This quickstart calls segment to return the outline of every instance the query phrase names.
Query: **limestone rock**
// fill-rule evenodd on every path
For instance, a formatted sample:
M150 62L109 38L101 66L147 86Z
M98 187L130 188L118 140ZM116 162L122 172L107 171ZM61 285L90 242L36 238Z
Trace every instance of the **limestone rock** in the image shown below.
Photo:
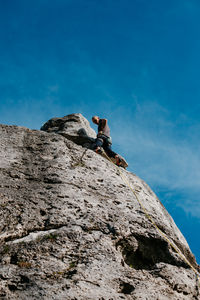
M71 114L66 116L62 118L53 118L46 122L41 128L41 130L49 132L54 132L60 134L69 139L80 145L86 146L86 147L90 148L90 146L94 141L96 137L96 135L95 131L91 128L87 119L85 119L80 113L78 114Z
M78 114L52 119L45 124L40 131L14 126L0 125L0 230L0 299L34 299L79 300L93 299L103 300L120 299L163 300L185 300L200 299L199 288L194 272L177 254L146 217L143 210L131 190L124 183L117 168L110 162L88 149L82 147L86 141L76 132L83 127L89 137L94 138L95 134L84 117ZM190 262L195 269L200 270L185 239L164 207L148 185L134 174L122 169L123 175L131 184L140 200L157 226L175 243Z

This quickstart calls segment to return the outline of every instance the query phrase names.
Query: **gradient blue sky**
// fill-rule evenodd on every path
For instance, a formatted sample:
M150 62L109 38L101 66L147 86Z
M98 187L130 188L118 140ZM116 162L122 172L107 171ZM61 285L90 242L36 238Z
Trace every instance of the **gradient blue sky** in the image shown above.
M200 224L200 124L199 120L200 108L200 20L200 2L195 0L46 0L0 0L0 123L24 126L38 130L44 122L53 117L61 117L70 113L81 112L88 120L93 115L109 118L113 141L113 149L125 156L129 163L129 170L135 173L147 182L158 196L167 209L186 238L199 263L200 263L200 242L199 238Z

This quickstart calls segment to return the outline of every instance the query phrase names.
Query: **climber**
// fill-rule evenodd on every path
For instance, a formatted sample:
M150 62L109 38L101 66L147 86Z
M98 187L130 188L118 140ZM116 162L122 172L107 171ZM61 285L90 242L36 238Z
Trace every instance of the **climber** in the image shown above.
M112 141L110 135L110 128L109 130L107 119L101 119L97 116L93 116L92 119L93 123L97 125L98 125L98 132L97 137L95 141L94 148L95 152L101 154L102 152L101 147L105 150L106 154L111 158L115 158L116 160L116 164L119 165L122 161L122 160L117 153L116 153L111 149Z

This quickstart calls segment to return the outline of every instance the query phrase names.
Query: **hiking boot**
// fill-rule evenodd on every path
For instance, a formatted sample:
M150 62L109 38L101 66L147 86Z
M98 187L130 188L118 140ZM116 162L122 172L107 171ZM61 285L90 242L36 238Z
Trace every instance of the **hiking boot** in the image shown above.
M116 165L119 166L120 166L120 165L122 161L122 160L117 154L115 157L116 161Z
M95 151L96 153L101 154L103 152L101 148L99 147L97 147Z

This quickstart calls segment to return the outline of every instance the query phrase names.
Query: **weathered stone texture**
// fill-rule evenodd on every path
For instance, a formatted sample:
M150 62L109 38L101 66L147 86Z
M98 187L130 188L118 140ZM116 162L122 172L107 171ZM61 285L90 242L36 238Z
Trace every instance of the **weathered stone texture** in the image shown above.
M157 231L148 220L132 192L124 183L116 167L108 161L92 151L74 143L78 140L77 130L84 128L89 136L95 137L94 131L89 127L89 123L79 114L59 119L66 132L65 137L60 127L50 121L42 131L31 130L21 127L0 125L0 174L1 178L0 187L0 299L74 299L84 300L89 299L107 300L116 299L166 300L170 299L177 300L200 299L199 290L194 272L180 258ZM181 250L194 267L198 269L195 259L185 239L176 226L173 220L159 200L147 185L136 175L122 169L123 174L130 182L145 207L156 224ZM85 144L84 139L80 143Z

